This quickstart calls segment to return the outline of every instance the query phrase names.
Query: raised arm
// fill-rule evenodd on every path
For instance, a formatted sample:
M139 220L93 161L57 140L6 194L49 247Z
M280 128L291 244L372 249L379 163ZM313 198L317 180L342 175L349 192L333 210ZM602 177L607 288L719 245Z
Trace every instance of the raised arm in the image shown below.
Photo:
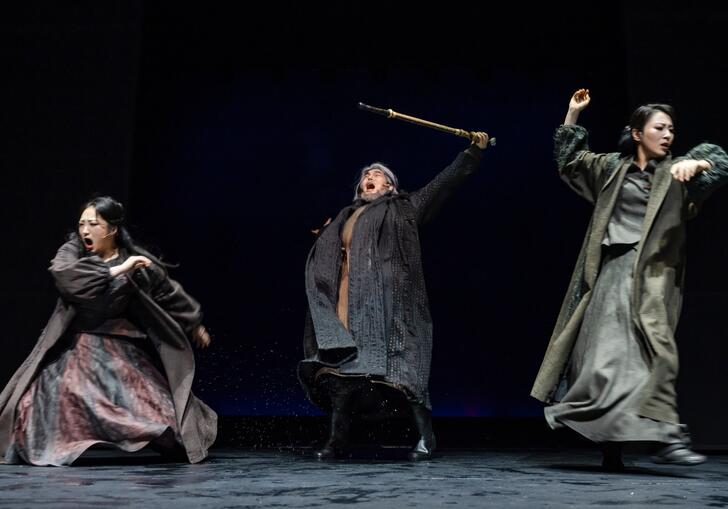
M576 125L580 114L590 103L589 89L578 89L572 96L570 100L566 116L565 117L563 125Z
M411 201L416 210L418 224L425 224L431 220L464 180L475 171L482 157L482 151L487 147L488 135L484 133L476 133L476 138L466 150L460 153L452 163L438 174L430 183L411 194Z
M572 95L564 122L556 131L554 135L554 155L561 178L578 194L592 203L596 201L601 185L605 178L617 165L619 158L619 153L597 154L589 151L588 140L588 132L576 123L580 114L590 103L589 91L585 89L579 89Z

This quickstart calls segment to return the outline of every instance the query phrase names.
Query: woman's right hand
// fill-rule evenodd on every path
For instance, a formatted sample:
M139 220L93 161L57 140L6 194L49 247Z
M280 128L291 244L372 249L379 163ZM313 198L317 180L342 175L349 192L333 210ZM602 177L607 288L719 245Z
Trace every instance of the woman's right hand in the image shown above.
M139 255L135 255L128 258L120 265L111 268L111 275L115 277L116 276L130 272L131 272L140 268L145 268L153 265L150 259L144 256Z
M572 96L569 105L569 110L574 110L580 112L586 108L590 104L590 99L589 90L581 88L577 90Z
M472 140L472 144L478 146L482 150L488 147L489 138L488 134L483 132L475 132Z
M567 125L576 124L579 115L590 103L589 89L582 89L577 90L571 97L567 114L563 124Z

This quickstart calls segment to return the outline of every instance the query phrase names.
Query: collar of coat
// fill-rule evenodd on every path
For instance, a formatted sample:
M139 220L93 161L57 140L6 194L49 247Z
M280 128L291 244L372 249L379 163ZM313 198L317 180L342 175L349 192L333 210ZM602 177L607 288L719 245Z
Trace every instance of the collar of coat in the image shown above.
M607 188L617 175L620 175L620 180L622 179L631 166L635 164L633 155L631 155L620 158L616 168L608 177L602 186L601 190L602 192ZM666 156L658 160L651 160L645 169L652 172L655 177L660 173L666 173L662 170L668 169L672 162L672 156L669 152ZM669 171L665 172L669 175ZM657 179L661 181L663 179ZM667 183L669 185L669 179Z
M655 170L659 164L663 159L658 160L660 161L654 160L650 160L647 164L643 170L633 161L629 166L626 173L645 172L654 175Z

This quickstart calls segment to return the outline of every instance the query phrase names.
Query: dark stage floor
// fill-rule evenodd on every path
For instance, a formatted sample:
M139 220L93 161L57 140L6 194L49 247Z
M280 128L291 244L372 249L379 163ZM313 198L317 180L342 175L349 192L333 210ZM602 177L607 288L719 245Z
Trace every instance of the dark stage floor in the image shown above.
M142 507L207 508L230 507L454 507L612 507L617 506L728 507L728 456L713 456L707 464L691 468L666 467L651 464L645 456L627 456L630 466L625 473L604 473L598 467L599 457L595 451L577 450L568 452L540 451L445 451L434 461L416 464L390 459L369 460L365 459L319 463L307 457L307 451L254 451L223 449L214 451L209 460L200 465L164 464L151 457L110 458L104 451L74 467L0 466L0 507Z

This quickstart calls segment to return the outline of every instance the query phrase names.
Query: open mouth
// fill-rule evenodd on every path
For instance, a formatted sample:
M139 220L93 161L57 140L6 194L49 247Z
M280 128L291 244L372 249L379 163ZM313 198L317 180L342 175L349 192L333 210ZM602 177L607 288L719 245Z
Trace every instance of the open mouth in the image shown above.
M365 184L365 190L368 191L372 191L376 188L375 187L374 183L370 182L369 182Z
M90 237L87 237L83 238L84 247L88 250L90 250L93 246L93 241Z

